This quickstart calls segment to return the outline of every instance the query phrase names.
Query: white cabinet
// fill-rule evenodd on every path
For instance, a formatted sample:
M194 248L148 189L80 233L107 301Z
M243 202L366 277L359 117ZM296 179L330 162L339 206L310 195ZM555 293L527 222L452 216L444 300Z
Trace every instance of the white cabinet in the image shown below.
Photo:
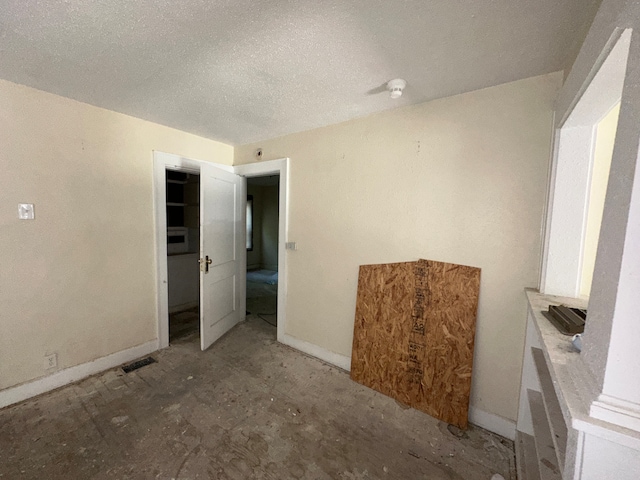
M516 438L516 450L518 469L518 479L523 480L609 480L640 480L640 433L593 418L589 414L590 404L599 394L594 379L577 351L571 346L571 337L562 335L541 313L549 304L585 308L585 302L580 300L540 294L532 290L527 290L528 314Z

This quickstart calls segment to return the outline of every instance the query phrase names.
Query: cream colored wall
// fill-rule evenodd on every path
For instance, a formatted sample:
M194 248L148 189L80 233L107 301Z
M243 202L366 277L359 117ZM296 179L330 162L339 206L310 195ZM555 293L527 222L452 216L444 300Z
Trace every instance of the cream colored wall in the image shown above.
M600 122L597 127L596 140L592 173L584 248L580 294L589 297L593 276L594 268L607 187L620 108L619 102Z
M0 277L0 389L5 388L156 339L156 288L155 277L152 151L157 150L225 164L233 162L233 147L155 124L0 80L0 263L2 270ZM35 203L36 221L18 221L17 203ZM58 368L47 372L43 367L44 355L58 353Z
M562 80L561 72L404 108L392 110L352 121L236 148L235 164L251 163L256 147L262 147L265 159L290 157L290 211L288 241L297 241L299 250L288 253L287 334L350 357L359 264L409 261L424 258L482 267L482 276L472 393L473 407L514 420L516 415L525 325L525 287L536 287L538 281L543 209L547 179L554 98Z

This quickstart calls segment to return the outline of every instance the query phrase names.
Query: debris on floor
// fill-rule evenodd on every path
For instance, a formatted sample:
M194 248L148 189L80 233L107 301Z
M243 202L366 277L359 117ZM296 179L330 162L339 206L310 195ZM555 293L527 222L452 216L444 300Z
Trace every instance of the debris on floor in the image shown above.
M446 425L414 409L403 408L392 399L352 381L345 372L275 342L275 329L256 317L249 317L206 351L201 353L197 336L182 339L153 355L159 361L125 375L117 368L0 411L0 478L41 479L142 479L153 478L242 480L252 478L316 480L350 479L487 480L496 472L508 480L515 480L513 444L472 425L461 438L451 434Z

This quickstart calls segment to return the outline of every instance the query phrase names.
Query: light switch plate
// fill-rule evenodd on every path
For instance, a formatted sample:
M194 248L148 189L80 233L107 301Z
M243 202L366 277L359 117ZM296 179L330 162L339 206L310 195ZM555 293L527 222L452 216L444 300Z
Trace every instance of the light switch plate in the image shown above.
M285 248L291 250L297 250L297 243L295 242L286 242L285 244Z
M18 205L18 218L22 220L33 220L34 218L34 206L35 205L31 204L22 203Z

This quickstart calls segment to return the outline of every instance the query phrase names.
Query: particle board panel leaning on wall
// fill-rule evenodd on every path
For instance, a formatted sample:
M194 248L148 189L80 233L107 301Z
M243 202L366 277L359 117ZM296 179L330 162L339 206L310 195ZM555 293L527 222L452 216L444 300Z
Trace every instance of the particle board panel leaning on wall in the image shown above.
M339 355L351 359L358 270L360 265L383 264L425 258L482 267L482 296L477 317L470 416L474 422L508 437L514 437L525 329L523 288L537 286L539 277L541 234L551 139L554 102L563 77L559 72L452 97L394 109L338 124L234 148L235 165L255 162L255 150L262 147L264 160L290 157L288 239L296 241L300 249L288 253L288 281L285 305L288 320L286 334L309 345L327 361Z
M476 319L480 281L480 268L424 260L414 262L360 266L351 370L352 379L448 423L464 429L467 425Z

